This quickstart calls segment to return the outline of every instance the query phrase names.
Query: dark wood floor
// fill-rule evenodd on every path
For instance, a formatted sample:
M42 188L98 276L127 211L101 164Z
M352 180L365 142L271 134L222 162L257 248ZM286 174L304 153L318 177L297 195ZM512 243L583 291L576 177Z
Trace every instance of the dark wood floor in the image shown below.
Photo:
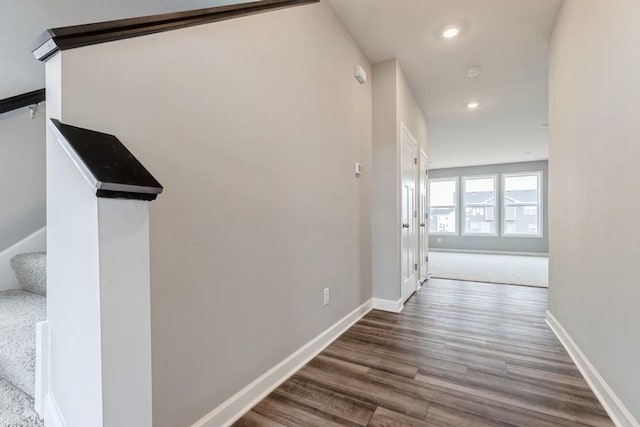
M400 314L372 311L237 422L236 426L548 426L609 426L613 425L561 345L544 321L547 299L547 289L431 279L421 291L413 296Z

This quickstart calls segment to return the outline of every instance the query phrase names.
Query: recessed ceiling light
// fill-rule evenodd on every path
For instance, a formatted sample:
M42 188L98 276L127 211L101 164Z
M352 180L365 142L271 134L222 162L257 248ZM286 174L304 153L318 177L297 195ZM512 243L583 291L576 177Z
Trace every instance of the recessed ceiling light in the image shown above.
M441 34L443 38L447 39L451 39L459 35L460 31L460 27L456 26L448 26L443 29Z
M480 104L478 101L471 101L467 103L466 108L469 110L474 110L478 108L479 108Z

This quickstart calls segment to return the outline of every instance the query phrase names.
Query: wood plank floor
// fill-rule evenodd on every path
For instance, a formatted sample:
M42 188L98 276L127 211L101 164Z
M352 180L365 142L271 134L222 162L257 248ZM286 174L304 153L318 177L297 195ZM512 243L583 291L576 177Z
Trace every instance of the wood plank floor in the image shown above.
M544 321L547 304L547 289L432 279L406 305L400 315L373 310L237 422L235 426L572 426L609 426L613 425L566 352Z

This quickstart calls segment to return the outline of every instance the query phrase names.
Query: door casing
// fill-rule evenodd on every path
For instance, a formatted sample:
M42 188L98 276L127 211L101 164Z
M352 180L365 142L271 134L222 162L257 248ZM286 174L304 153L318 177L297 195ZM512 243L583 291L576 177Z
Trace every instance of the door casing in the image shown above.
M428 232L429 228L428 205L428 156L424 150L420 148L419 173L419 232L419 279L420 283L424 282L428 277Z
M400 158L401 184L400 228L401 238L401 257L401 296L403 303L417 290L419 285L418 256L418 209L417 205L418 173L419 148L416 140L404 124L401 124L401 154Z

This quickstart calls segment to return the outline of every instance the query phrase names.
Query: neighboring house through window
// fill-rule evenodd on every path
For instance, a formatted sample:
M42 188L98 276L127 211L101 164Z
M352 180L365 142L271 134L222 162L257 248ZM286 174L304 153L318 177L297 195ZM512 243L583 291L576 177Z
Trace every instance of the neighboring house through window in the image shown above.
M433 179L429 180L429 232L432 234L457 234L457 218L458 182L457 178L447 178L445 179Z
M503 174L503 204L504 208L503 229L502 236L531 237L542 237L541 199L542 175L538 172L526 172L528 173L507 174Z
M494 175L490 176L462 177L463 193L463 205L464 223L463 234L472 235L497 235L496 216L496 186L497 176Z
M429 233L437 235L459 235L458 226L461 226L461 235L476 236L530 237L543 237L542 198L542 172L501 173L501 183L499 183L497 174L492 175L433 178L429 180ZM461 193L458 192L458 185L461 185Z

